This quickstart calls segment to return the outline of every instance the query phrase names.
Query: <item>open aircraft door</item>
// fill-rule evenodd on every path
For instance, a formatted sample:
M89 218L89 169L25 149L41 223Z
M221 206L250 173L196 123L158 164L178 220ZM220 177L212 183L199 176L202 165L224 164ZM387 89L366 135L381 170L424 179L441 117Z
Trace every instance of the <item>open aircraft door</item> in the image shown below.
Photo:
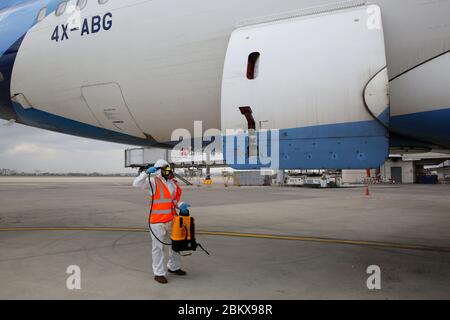
M223 73L221 112L222 129L226 131L224 141L224 152L227 163L237 169L255 169L266 167L285 169L358 169L379 167L388 156L389 140L389 98L384 37L380 8L375 5L359 5L346 8L333 8L265 18L260 21L251 21L234 31L230 40ZM260 150L262 144L268 143L270 163L252 159L252 143L259 141L255 150ZM246 143L244 164L237 137L230 130L243 129ZM266 130L272 130L269 134L260 134Z

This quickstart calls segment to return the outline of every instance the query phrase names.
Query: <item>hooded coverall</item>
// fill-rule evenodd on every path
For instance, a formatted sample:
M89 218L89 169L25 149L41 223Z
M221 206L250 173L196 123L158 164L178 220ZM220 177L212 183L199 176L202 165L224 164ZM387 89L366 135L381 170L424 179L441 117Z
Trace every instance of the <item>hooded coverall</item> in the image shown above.
M166 276L166 271L164 268L164 244L157 240L155 236L164 243L170 243L170 236L172 228L172 221L168 221L170 222L151 224L152 231L155 235L151 233L152 241L152 260L153 272L155 276ZM167 180L163 178L159 172L150 178L150 182L146 172L144 171L133 181L133 187L147 190L150 196L153 197L152 190L156 193L156 183L155 178L158 178L168 189L176 205L180 205L181 203L177 204L176 202L177 184L172 180ZM180 255L173 251L171 247L169 247L169 258L167 266L171 271L175 271L181 269L181 259ZM152 188L150 187L150 183L152 184Z

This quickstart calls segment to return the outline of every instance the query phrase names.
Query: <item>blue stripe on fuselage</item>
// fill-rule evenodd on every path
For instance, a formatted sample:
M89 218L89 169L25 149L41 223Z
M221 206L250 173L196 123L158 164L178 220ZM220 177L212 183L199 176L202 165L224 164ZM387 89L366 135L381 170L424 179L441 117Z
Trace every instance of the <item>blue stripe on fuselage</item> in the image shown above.
M12 119L16 119L16 115L12 108L11 101L11 95L10 91L11 83L12 71L17 52L22 42L22 38L18 39L0 58L0 72L5 81L0 81L0 118L8 120Z
M4 10L3 9L19 5L19 4L31 1L33 0L1 0L0 5L0 10Z
M53 131L87 138L119 143L147 147L155 146L156 142L105 129L62 117L33 108L28 108L26 109L16 102L12 102L13 107L18 119L18 122L26 125Z
M16 119L11 103L11 94L10 90L11 80L14 65L18 51L26 34L37 22L37 15L42 8L47 7L46 15L52 13L60 0L8 0L2 3L0 10L0 69L2 81L0 81L0 118L8 119Z
M437 110L396 116L391 117L390 128L391 126L391 131L401 135L444 147L450 147L450 108Z
M275 167L281 169L358 169L375 168L381 165L387 158L389 146L389 138L387 130L377 120L370 120L345 123L339 123L297 128L279 129L279 154L278 163ZM245 148L236 148L238 144L236 138L232 139L225 139L224 154L228 164L234 169L243 170L255 170L263 168L270 168L274 163L264 163L264 160L252 165L248 156L243 155L242 150L247 150L249 144L247 139ZM269 153L269 157L265 160L270 160L273 148L272 140L270 136L262 138L268 146L266 151L261 150L262 154ZM389 107L378 117L383 120L389 113ZM258 135L260 141L262 136ZM231 147L226 145L231 143Z
M38 11L47 5L49 0L33 0L31 1L23 1L14 6L5 8L0 11L0 56L2 56L17 40L25 35L29 29L33 27L37 21L37 17Z

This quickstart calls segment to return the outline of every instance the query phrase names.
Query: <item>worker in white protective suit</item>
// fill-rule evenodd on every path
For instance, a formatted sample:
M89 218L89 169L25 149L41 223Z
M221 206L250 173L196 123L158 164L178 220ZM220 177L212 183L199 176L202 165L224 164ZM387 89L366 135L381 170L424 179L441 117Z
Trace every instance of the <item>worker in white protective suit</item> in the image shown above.
M154 279L159 283L164 284L168 283L164 266L164 243L170 244L170 238L172 227L172 221L177 214L177 209L184 211L189 209L190 205L186 203L180 202L182 191L174 177L173 169L167 161L163 160L158 160L155 165L147 170L143 170L133 183L133 187L143 189L148 191L151 197L151 202L149 222L152 240L152 254ZM176 275L183 276L187 273L181 269L181 256L169 247L169 258L167 266L169 273Z

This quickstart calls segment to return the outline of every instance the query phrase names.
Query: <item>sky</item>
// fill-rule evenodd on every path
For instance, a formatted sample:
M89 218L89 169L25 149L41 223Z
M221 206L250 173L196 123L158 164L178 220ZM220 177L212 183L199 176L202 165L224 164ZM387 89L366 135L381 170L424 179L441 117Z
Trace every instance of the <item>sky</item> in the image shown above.
M95 172L106 173L125 173L132 172L132 170L124 168L124 150L130 146L76 137L72 136L17 124L9 126L7 121L0 120L0 169L10 169L18 171L31 173L36 171L56 173L76 172L87 173Z

